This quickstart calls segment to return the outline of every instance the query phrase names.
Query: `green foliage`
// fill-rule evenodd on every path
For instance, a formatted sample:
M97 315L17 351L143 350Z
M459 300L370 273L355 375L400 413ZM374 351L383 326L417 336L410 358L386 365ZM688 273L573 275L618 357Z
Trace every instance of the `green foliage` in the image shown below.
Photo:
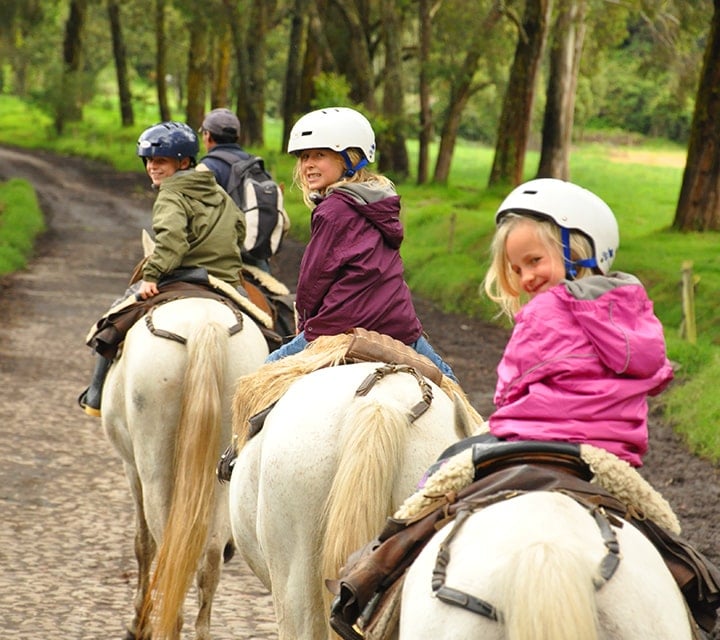
M25 181L16 178L0 184L0 275L20 270L26 267L27 260L32 253L37 235L45 229L44 219L38 204L33 187Z

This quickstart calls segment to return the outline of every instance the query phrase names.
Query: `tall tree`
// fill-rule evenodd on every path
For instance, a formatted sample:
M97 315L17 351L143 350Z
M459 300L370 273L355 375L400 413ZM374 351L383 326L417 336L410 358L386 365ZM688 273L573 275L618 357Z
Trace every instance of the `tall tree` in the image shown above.
M67 122L78 121L82 119L82 47L85 23L87 12L87 0L70 0L68 18L65 23L65 30L63 44L62 67L62 77L55 103L55 129L58 134L62 133Z
M333 52L338 71L343 74L351 86L350 97L354 102L364 105L370 113L376 111L375 86L375 75L373 71L373 60L376 49L377 30L379 22L371 10L374 3L363 0L330 0L328 10L321 15L325 33Z
M432 35L432 18L433 12L431 6L432 0L419 0L418 4L419 14L419 46L418 53L419 75L419 144L417 174L417 184L425 184L428 178L429 168L429 154L433 133L433 122L431 104L431 92L429 66Z
M488 36L501 17L502 13L497 3L494 2L482 24L474 28L474 34L458 72L454 75L451 86L448 113L442 128L440 142L433 180L438 183L447 183L450 171L453 151L456 143L462 114L471 96L487 85L483 82L479 83L474 79L479 63L486 49Z
M192 11L188 17L188 27L190 38L188 54L187 81L186 122L195 129L199 127L202 122L206 108L207 89L211 66L209 55L209 26L203 13L199 11Z
M380 152L379 169L383 172L392 173L395 179L405 179L409 173L409 156L406 148L404 102L404 90L401 47L402 39L402 18L398 4L395 0L381 0L381 17L385 59L383 103L383 114L388 123L380 139L379 148Z
M566 180L570 179L570 150L572 138L577 85L584 38L586 29L585 20L587 7L585 0L557 0L557 14L553 31L550 53L550 65L543 125L541 150L538 177L552 177Z
M232 30L237 71L237 94L238 98L237 115L242 125L240 138L241 144L264 146L264 132L263 128L265 109L265 97L267 45L266 40L277 3L264 0L249 0L249 6L245 6L245 13L241 14L236 0L223 0Z
M720 0L714 0L710 31L707 40L699 85L696 98L687 157L680 194L673 223L673 228L684 231L720 231L720 90Z
M134 123L134 116L132 102L132 97L128 80L128 76L126 48L121 25L120 6L118 0L108 0L107 5L108 14L112 37L113 51L117 79L121 121L123 126L132 126Z
M508 84L503 102L503 106L499 124L494 158L488 185L509 184L516 185L522 183L525 155L527 147L536 87L536 78L547 35L552 0L527 0L522 20L518 22L518 42Z
M171 120L171 112L168 99L167 88L167 63L166 40L165 26L166 0L156 0L155 5L154 18L155 40L156 51L155 56L155 78L160 120L165 121Z
M230 97L233 54L232 39L232 33L226 21L212 23L213 27L211 31L211 71L210 104L211 108L230 107L231 103Z
M305 56L305 44L307 40L308 20L309 22L308 10L309 0L294 0L291 16L291 25L287 61L284 80L282 114L283 112L283 132L281 146L282 152L286 149L289 138L289 134L298 113L303 110L301 103L301 95L302 63Z

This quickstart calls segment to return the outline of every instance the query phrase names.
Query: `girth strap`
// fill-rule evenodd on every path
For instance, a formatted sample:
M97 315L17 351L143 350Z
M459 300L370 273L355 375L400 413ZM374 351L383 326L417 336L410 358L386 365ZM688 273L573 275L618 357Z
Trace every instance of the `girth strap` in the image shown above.
M387 364L376 369L369 375L365 379L356 390L355 396L365 396L379 380L391 373L396 373L403 372L412 375L417 381L422 393L422 400L410 409L410 421L413 422L428 410L433 399L433 393L432 388L422 375L414 368L408 365L392 364Z
M187 339L179 334L155 327L152 317L155 310L166 302L163 302L150 308L145 315L145 322L148 329L155 336L171 340L179 343L183 345L187 343ZM223 304L233 311L237 321L234 325L228 327L228 334L232 336L242 331L243 325L242 312L233 305L227 303L223 300L218 300Z
M445 585L448 564L450 559L449 548L450 543L468 517L472 514L474 510L466 509L457 513L452 529L440 546L433 571L431 584L433 592L441 601L470 611L496 621L501 620L501 616L494 606L486 601L466 593Z

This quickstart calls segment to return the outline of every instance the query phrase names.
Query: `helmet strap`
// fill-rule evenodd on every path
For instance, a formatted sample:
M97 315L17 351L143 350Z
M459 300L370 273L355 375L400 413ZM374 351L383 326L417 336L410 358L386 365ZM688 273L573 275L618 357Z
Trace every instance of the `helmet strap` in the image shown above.
M352 162L346 150L343 150L339 152L343 158L346 166L346 170L343 177L352 177L359 170L369 164L367 158L363 157L363 159L355 166L352 165Z
M563 248L564 266L567 279L573 281L577 275L577 267L593 268L598 266L596 257L594 257L572 261L571 257L570 246L570 230L564 227L561 227L561 236Z

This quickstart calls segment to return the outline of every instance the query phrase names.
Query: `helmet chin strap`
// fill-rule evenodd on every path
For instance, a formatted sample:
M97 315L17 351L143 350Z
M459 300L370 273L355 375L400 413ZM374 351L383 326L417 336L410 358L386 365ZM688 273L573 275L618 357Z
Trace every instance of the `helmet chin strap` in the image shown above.
M359 170L365 166L369 164L367 158L363 157L363 158L357 165L353 167L352 162L346 150L341 150L340 154L343 158L347 168L344 174L344 177L352 177Z
M563 248L564 266L567 279L573 281L577 275L577 267L593 268L598 266L596 258L594 257L572 261L571 257L570 246L570 230L561 226L561 236Z

